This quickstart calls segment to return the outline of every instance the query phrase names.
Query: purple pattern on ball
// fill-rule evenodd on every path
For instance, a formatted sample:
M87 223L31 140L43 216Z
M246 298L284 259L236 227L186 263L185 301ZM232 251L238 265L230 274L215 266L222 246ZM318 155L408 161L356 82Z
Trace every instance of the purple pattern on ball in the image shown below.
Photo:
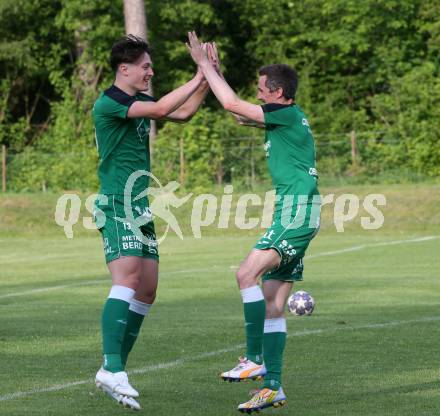
M315 304L313 297L308 293L304 291L298 291L291 295L288 300L287 305L290 312L295 315L300 316L305 315L309 315L313 312Z

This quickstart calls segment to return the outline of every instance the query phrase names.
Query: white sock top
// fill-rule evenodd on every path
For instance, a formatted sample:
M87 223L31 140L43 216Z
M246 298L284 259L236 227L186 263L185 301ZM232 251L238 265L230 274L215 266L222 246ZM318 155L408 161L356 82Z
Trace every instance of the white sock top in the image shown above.
M140 315L146 316L148 313L152 305L150 304L144 303L138 300L133 298L130 302L129 310L130 310Z
M111 289L108 298L111 298L121 300L130 303L131 300L134 296L135 292L136 291L132 289L124 286L118 285L114 285Z
M263 293L260 287L261 286L256 285L251 287L243 289L240 290L243 301L243 303L247 303L256 302L260 301L265 299L264 298Z
M282 318L279 318L265 319L264 326L264 333L281 332L287 333L286 323L286 320L283 316Z

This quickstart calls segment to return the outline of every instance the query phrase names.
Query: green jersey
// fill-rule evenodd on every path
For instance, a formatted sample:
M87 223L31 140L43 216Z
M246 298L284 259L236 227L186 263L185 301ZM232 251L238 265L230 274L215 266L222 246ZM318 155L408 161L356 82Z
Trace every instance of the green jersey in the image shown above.
M276 194L281 196L292 195L295 202L312 202L314 195L319 195L317 187L317 173L315 159L315 149L313 136L306 117L298 105L269 104L262 105L266 133L264 146L273 183L276 189Z
M96 140L99 156L98 174L100 182L100 193L105 194L123 195L126 183L131 174L141 170L150 172L149 134L150 126L150 120L146 118L127 118L129 107L136 101L154 101L153 97L140 93L132 97L114 85L101 93L94 105L93 112ZM131 191L131 196L136 196L148 187L149 176L143 175L136 180Z

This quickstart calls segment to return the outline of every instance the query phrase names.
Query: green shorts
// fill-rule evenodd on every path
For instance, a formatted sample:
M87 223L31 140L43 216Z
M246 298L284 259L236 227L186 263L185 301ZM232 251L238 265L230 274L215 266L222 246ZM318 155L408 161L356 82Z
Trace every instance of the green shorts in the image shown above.
M94 219L103 239L105 258L107 263L119 258L127 256L135 256L159 260L158 247L152 216L147 197L136 201L131 200L131 208L130 206L130 200L127 205L127 213L124 208L124 195L101 195L95 200Z
M260 250L273 249L279 253L280 257L280 262L279 266L263 275L263 281L273 279L285 281L299 281L303 280L303 258L310 242L316 235L319 231L320 213L320 203L309 203L295 206L294 215L284 218L280 212L274 214L273 222L271 226L255 245L255 248Z

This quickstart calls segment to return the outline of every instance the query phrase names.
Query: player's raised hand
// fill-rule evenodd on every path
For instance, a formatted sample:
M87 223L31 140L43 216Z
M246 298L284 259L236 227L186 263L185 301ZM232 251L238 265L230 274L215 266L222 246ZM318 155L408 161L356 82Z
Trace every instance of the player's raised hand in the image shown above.
M207 52L207 47L203 48L203 46L198 39L196 34L193 30L193 32L188 32L188 37L189 43L186 44L194 62L198 65L209 63Z
M198 78L202 80L206 80L205 79L203 72L203 71L200 66L197 66L196 78ZM207 52L207 43L202 43L201 45L202 49L206 54Z
M220 67L220 60L218 54L218 53L215 41L207 44L208 59L214 67L219 74L221 72Z

